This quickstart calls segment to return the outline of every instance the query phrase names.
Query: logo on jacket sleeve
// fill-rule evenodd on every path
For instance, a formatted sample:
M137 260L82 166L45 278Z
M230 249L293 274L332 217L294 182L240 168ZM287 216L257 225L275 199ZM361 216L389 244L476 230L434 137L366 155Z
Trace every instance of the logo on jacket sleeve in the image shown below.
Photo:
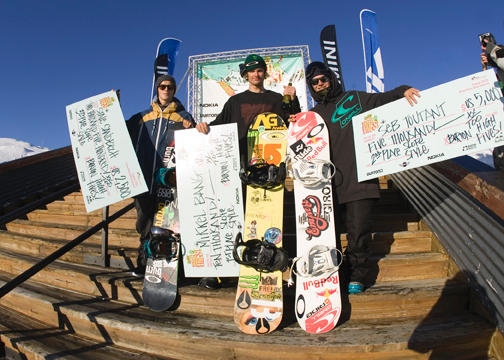
M351 121L354 116L359 114L362 110L362 108L358 94L356 91L352 91L346 93L336 106L336 108L332 116L331 121L333 123L339 122L341 128L346 127Z

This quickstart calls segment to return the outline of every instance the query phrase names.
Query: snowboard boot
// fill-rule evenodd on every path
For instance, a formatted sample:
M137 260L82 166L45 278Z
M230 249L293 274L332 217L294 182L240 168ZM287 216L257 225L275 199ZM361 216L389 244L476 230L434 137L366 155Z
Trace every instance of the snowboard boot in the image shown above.
M220 278L216 277L204 277L203 279L202 277L198 283L198 285L201 287L212 290L216 290L220 288L222 286Z
M133 276L141 278L142 276L143 278L145 274L146 266L144 265L136 265L138 266L134 268L131 273Z
M365 285L360 282L356 281L351 281L348 286L348 293L351 294L357 294L363 292L365 288L364 286Z
M141 238L141 243L138 249L138 254L136 263L137 265L131 272L132 275L139 278L144 276L146 267L146 261L147 259L145 251L145 245L147 242L147 240L142 240Z

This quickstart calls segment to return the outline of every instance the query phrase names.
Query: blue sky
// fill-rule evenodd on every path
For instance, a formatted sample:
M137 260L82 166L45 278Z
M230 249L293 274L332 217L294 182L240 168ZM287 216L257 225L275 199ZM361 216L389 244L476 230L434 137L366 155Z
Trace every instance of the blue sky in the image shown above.
M499 43L504 43L504 0L490 0L480 3L465 1L423 1L415 2L393 1L298 1L156 1L35 0L17 1L0 0L0 99L2 124L0 136L26 141L36 145L56 149L70 144L64 106L111 89L121 89L122 110L126 119L148 106L156 44L164 37L175 37L183 40L174 75L179 81L186 71L188 56L207 53L272 46L309 45L312 60L322 60L319 44L319 32L326 25L335 23L344 80L347 89L365 90L359 15L360 9L367 8L377 13L385 73L386 90L406 83L422 90L481 70L477 34L488 31L492 32ZM176 94L185 105L188 96L183 85Z

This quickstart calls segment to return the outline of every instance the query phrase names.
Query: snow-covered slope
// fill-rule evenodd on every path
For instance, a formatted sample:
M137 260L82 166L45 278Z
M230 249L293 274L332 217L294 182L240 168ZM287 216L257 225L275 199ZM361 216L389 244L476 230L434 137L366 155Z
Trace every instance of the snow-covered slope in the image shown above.
M493 168L494 168L492 150L493 152L493 149L490 149L479 152L468 155L470 156L477 160L486 164Z
M26 142L9 138L0 138L0 163L1 163L40 153L47 151L50 149L32 145Z

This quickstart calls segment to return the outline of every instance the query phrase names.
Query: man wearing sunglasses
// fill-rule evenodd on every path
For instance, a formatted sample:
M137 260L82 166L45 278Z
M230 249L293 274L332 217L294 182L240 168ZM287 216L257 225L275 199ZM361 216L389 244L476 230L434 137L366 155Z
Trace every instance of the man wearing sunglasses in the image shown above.
M188 128L193 126L194 120L178 99L174 97L176 90L176 81L171 75L162 75L156 81L155 86L157 90L157 95L149 108L132 116L126 123L146 182L150 191L136 196L134 201L137 214L136 229L140 236L140 244L138 252L137 267L134 271L134 275L143 275L145 271L146 258L143 245L151 229L156 208L156 196L152 193L154 189L154 181L156 172L164 166L162 160L167 146L173 146L173 133L169 128Z
M337 170L334 183L338 206L335 210L343 213L347 232L348 246L345 253L346 265L350 273L348 289L350 293L358 293L364 291L369 257L368 243L371 239L371 217L373 205L379 197L379 188L377 179L361 182L357 182L357 177L352 120L354 116L403 97L412 105L416 103L415 96L420 97L419 90L406 86L401 86L388 92L371 94L359 91L343 91L335 75L323 62L312 62L306 69L306 77L309 89L313 98L318 104L311 110L317 112L324 119L329 131L331 151L331 158Z
M298 99L296 96L296 89L292 86L284 86L284 95L290 95L292 105L290 109L285 109L282 105L282 95L273 91L265 89L264 82L268 76L266 63L261 56L255 54L251 54L246 57L244 64L240 64L240 74L249 84L248 90L230 97L224 106L221 112L212 123L211 126L216 125L232 123L237 123L241 161L243 168L246 162L247 150L247 132L249 126L257 115L266 112L271 112L281 116L287 124L290 115L297 113L301 111ZM200 282L200 286L212 289L218 288L220 283L216 278L203 278ZM210 126L204 122L196 124L197 131L207 134L210 130Z

